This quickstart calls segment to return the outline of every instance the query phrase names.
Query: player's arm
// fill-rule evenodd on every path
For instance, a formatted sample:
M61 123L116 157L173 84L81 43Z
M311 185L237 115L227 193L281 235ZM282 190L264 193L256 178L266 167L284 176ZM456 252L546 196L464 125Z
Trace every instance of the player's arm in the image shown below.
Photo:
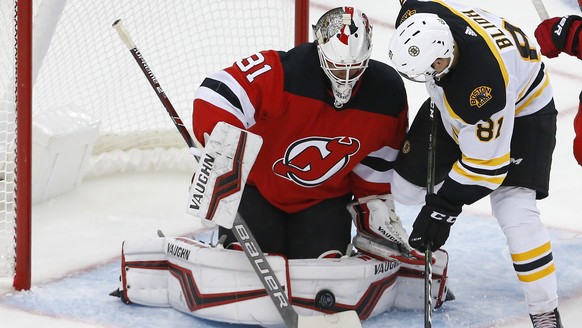
M390 183L393 172L394 162L398 153L398 149L386 146L369 154L362 161L356 165L350 174L350 178L351 190L356 198L366 197L372 195L385 194L390 193Z
M477 124L464 126L460 131L455 131L462 154L461 158L455 162L437 195L454 204L463 205L472 203L486 196L499 187L506 177L510 163L510 149L514 117L508 109L496 113L487 120L478 122Z
M348 209L361 238L360 241L379 238L403 246L406 250L410 249L407 242L408 237L395 210L393 197L390 193L390 184L394 170L394 163L405 137L408 124L407 104L404 108L398 117L394 117L390 122L390 126L386 131L392 132L387 140L387 145L378 150L371 153L354 168L351 175L352 190L357 200L347 205ZM362 248L366 243L356 246ZM370 248L368 252L375 253Z
M243 129L247 129L254 125L267 95L279 94L274 91L281 85L282 78L278 54L273 51L264 51L250 56L237 61L230 67L212 74L205 78L196 93L193 106L193 127L195 136L199 141L204 142L204 134L210 134L216 124L221 121Z
M573 152L578 164L582 166L582 91L579 96L579 108L577 113L574 119L574 126L575 136L573 144Z
M453 225L465 204L471 204L488 195L500 186L507 174L510 161L509 148L511 137L511 128L507 129L507 135L501 134L504 140L494 140L497 132L493 133L493 138L488 142L479 140L476 136L484 128L490 128L479 123L475 125L469 125L459 131L457 136L461 150L462 156L453 165L439 190L434 194L428 194L425 198L425 203L415 220L409 240L410 246L421 251L425 250L430 240L431 250L435 251L446 243L449 235L451 226ZM506 143L505 138L509 139Z
M356 198L366 197L372 195L378 195L390 193L390 184L393 176L395 160L401 147L405 140L408 127L408 107L403 82L400 80L401 85L394 85L394 89L403 91L390 94L390 100L391 106L395 106L393 115L388 115L384 118L386 123L381 135L376 137L383 139L384 146L377 150L370 153L352 169L350 176L350 189Z

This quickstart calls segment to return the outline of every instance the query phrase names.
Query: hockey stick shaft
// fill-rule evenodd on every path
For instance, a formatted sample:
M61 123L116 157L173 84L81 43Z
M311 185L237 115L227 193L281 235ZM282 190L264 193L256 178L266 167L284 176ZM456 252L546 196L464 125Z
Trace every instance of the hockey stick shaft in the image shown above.
M307 317L299 316L292 306L283 288L243 218L238 212L235 217L232 230L237 240L241 245L248 259L280 314L287 327L294 328L316 328L335 327L342 328L351 327L356 328L361 327L359 320L355 311L347 311L335 314L330 321L322 317ZM138 64L177 128L189 147L203 148L197 140L191 137L184 124L141 54L119 18L112 24Z
M432 328L432 257L431 244L430 240L424 252L425 260L424 285L424 328ZM431 129L429 133L428 155L427 164L427 178L426 182L427 190L427 194L431 194L434 193L435 160L436 156L435 148L436 142L435 138L436 134L435 105L431 100L430 107L430 119ZM405 0L398 0L401 6L407 1Z
M232 230L237 240L243 249L253 268L280 314L284 322L286 327L293 328L361 328L361 324L355 311L346 311L325 316L299 316L293 307L283 287L280 283L253 235L241 215L237 213L234 221Z
M548 19L549 17L549 15L542 1L543 0L531 0L539 16L542 21Z
M434 186L436 151L436 129L437 123L435 117L436 114L435 109L435 104L431 100L429 112L431 129L429 135L428 151L427 170L427 194L431 194L434 193ZM424 327L428 328L432 327L432 258L431 243L430 240L428 245L426 245L425 256L425 281L424 302L425 300L424 309L424 314L425 322Z
M118 19L113 23L112 27L115 28L124 43L130 51L133 57L139 66L162 103L177 129L184 139L189 148L195 147L200 149L204 149L196 140L191 137L186 127L174 108L172 104L160 85L158 81L133 41L127 30L120 19Z
M282 318L286 327L291 328L361 328L361 324L357 314L354 310L345 311L323 316L299 316L292 306L290 301L283 287L280 283L253 235L241 215L237 213L234 221L232 230L237 240L240 244L252 266Z
M261 250L256 240L241 215L237 212L232 230L237 240L240 244L268 293L277 308L287 327L298 327L298 315L292 307L282 285L276 277L264 254Z

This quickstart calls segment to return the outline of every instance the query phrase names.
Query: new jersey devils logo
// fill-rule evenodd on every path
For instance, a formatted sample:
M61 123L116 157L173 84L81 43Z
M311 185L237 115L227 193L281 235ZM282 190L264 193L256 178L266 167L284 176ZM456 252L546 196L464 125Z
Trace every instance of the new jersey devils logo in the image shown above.
M312 137L296 141L288 147L283 158L275 162L273 166L273 171L280 176L289 179L302 186L311 187L317 186L323 183L346 166L349 161L349 158L359 150L360 144L357 139L349 137L337 137L333 138L315 137Z

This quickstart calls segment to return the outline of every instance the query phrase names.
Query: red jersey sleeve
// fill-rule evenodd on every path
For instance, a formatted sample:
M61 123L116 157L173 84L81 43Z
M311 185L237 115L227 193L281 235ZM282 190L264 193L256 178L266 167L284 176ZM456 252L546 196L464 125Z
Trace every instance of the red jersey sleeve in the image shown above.
M198 89L193 104L193 128L195 137L203 143L203 137L204 133L210 134L217 123L222 121L246 130L254 125L262 116L272 116L274 113L266 113L262 108L269 108L266 102L273 100L276 95L280 95L283 81L281 65L276 51L263 51L237 61L231 66L220 71L207 76Z
M391 193L391 188L390 183L393 173L394 163L401 147L405 139L408 125L408 106L404 98L404 107L399 116L395 117L387 117L384 126L381 130L385 132L378 138L383 138L383 147L370 153L362 162L356 166L351 174L351 188L352 192L356 198L360 198L372 195L379 195Z

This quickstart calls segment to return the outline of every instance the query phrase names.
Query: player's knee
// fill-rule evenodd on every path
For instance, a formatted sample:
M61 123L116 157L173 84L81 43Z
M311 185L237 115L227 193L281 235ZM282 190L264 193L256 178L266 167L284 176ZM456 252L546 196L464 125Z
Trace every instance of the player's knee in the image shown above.
M510 245L514 243L514 237L520 240L525 236L530 236L530 238L537 240L538 243L547 241L547 234L545 228L540 218L540 213L536 205L535 191L527 188L519 187L501 187L491 194L491 203L493 215L497 218L500 226L509 240Z
M539 211L536 205L536 192L532 189L521 187L503 187L503 186L495 190L491 195L491 203L493 215L499 220L510 220L514 222L517 222L516 218L539 218Z

